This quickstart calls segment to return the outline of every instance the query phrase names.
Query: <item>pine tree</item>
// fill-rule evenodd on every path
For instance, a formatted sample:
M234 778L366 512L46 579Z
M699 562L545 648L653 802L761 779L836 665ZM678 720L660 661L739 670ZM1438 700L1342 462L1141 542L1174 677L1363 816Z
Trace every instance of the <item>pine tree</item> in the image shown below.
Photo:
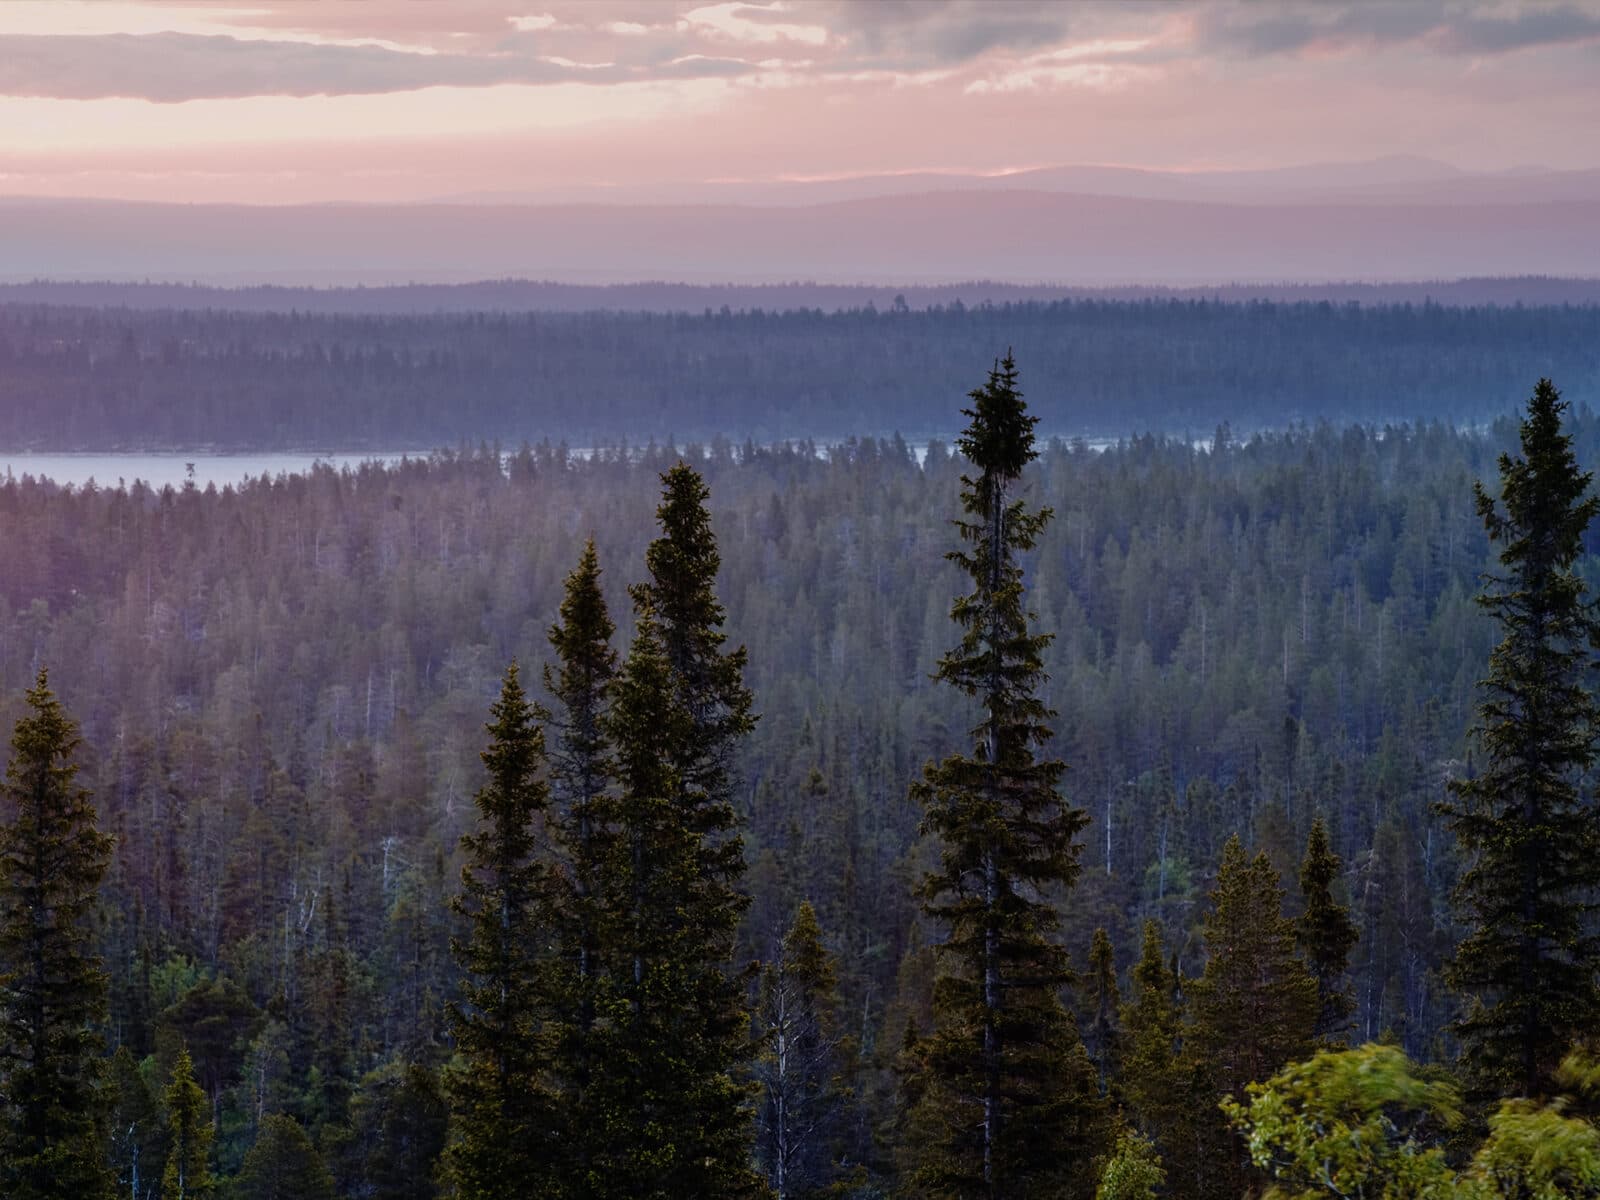
M588 1086L594 1072L593 1029L602 968L603 874L615 840L615 800L608 790L612 764L605 719L606 695L616 675L617 657L609 642L614 631L601 591L599 558L592 539L566 581L559 622L547 634L558 661L544 668L544 685L554 701L553 709L539 708L539 717L557 735L550 757L550 775L557 808L555 823L568 868L564 877L566 894L561 897L560 960L553 978L551 1023L563 1113L575 1132L565 1140L574 1160L571 1170L580 1177L587 1175Z
M598 997L587 1129L579 1131L586 1168L573 1182L576 1195L599 1197L739 1196L756 1191L757 1180L749 1165L750 1124L745 1092L730 1073L744 1048L721 1024L731 1004L721 967L733 937L733 907L705 908L704 838L686 818L679 764L683 744L694 736L692 713L682 704L653 610L641 599L634 640L612 690L604 727L612 742L618 787L616 848L603 875L601 943L608 967Z
M958 444L976 474L962 476L963 518L955 522L966 547L947 556L971 577L973 590L956 601L950 613L962 634L959 646L941 659L936 676L981 706L972 751L929 765L914 793L924 806L923 831L939 840L940 864L921 884L924 913L947 930L935 990L935 1025L924 1054L930 1075L925 1101L941 1129L917 1173L917 1183L929 1196L1014 1197L1057 1195L1072 1178L1086 1175L1088 1149L1080 1141L1099 1105L1090 1077L1086 1096L1076 1067L1084 1052L1062 994L1073 978L1064 950L1050 937L1058 923L1059 894L1077 878L1078 837L1086 818L1059 795L1064 763L1039 755L1051 738L1051 711L1037 695L1044 678L1041 655L1050 637L1030 632L1019 555L1032 548L1051 515L1048 509L1030 511L1017 495L1024 467L1035 458L1034 425L1017 388L1016 365L1009 355L971 395L970 422Z
M1330 847L1324 822L1319 815L1313 822L1300 872L1300 884L1305 906L1296 924L1296 940L1317 986L1318 1014L1314 1032L1318 1038L1334 1037L1344 1031L1354 1007L1347 980L1349 955L1359 936L1347 907L1336 902L1332 889L1343 863Z
M543 736L521 686L515 662L508 669L489 724L490 746L481 754L489 777L475 797L480 826L461 840L467 859L456 909L470 923L467 937L452 944L463 973L462 1002L450 1014L461 1064L448 1078L456 1135L447 1152L447 1170L461 1200L495 1200L508 1194L531 1198L554 1194L559 1148L548 1076L545 1010L551 879L540 841L549 803Z
M1500 573L1488 576L1479 603L1496 622L1503 638L1492 652L1477 715L1484 758L1481 774L1452 782L1446 811L1466 860L1455 900L1470 932L1458 947L1446 978L1471 1004L1456 1026L1475 1091L1483 1096L1512 1092L1535 1098L1551 1095L1553 1071L1572 1042L1591 1034L1600 1018L1599 951L1593 914L1600 881L1600 813L1581 785L1594 762L1600 709L1586 686L1600 627L1575 564L1584 552L1584 534L1600 506L1600 497L1588 495L1592 474L1580 471L1561 420L1567 407L1549 380L1540 379L1520 427L1520 456L1500 456L1501 502L1475 484L1476 507L1492 541L1500 545Z
M166 1110L169 1139L168 1156L162 1178L162 1200L202 1200L215 1194L216 1186L210 1169L209 1156L214 1133L209 1114L209 1102L195 1079L192 1061L186 1048L181 1050L173 1065L169 1083L163 1095Z
M1117 1021L1121 1003L1112 943L1105 929L1099 926L1094 932L1090 953L1090 968L1093 1015L1089 1038L1091 1059L1095 1065L1102 1095L1109 1094L1118 1075L1122 1048L1122 1032Z
M298 1123L286 1115L272 1114L263 1119L256 1141L244 1157L240 1171L231 1187L231 1200L334 1200L335 1192L331 1176L312 1142ZM520 1194L508 1191L493 1194L500 1197Z
M762 1047L755 1074L762 1091L758 1114L756 1153L776 1200L822 1195L834 1181L833 1142L843 1125L845 1101L839 1082L840 1042L836 1026L837 984L834 958L823 945L821 930L811 903L802 901L792 925L763 976L756 1031Z
M114 840L97 832L91 794L76 784L72 755L79 741L77 729L50 690L43 670L26 696L28 712L15 726L3 790L11 818L0 832L0 1015L0 1194L11 1200L96 1200L109 1195L112 1182L99 1125L103 1107L103 1043L96 1026L106 1018L108 978L92 946L98 889L108 867Z

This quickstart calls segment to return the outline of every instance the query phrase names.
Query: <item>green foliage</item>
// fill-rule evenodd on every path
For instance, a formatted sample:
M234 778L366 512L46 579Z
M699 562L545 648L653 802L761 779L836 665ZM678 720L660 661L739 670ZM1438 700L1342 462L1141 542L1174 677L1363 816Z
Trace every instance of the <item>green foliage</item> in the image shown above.
M263 1120L257 1140L245 1156L240 1172L228 1191L229 1200L334 1200L335 1193L333 1181L317 1150L298 1123L288 1116L274 1113ZM508 1193L500 1192L494 1194L504 1198Z
M1459 1172L1451 1165L1442 1142L1461 1122L1460 1100L1454 1086L1419 1072L1398 1048L1371 1044L1348 1050L1324 1051L1249 1089L1248 1103L1225 1099L1223 1106L1237 1127L1245 1131L1252 1160L1275 1177L1268 1200L1313 1200L1317 1197L1360 1197L1372 1200L1562 1200L1600 1195L1600 1131L1591 1121L1570 1114L1566 1096L1545 1104L1523 1099L1504 1100L1488 1122L1488 1135ZM1562 1084L1586 1092L1593 1073L1592 1058L1574 1054L1557 1073Z
M1368 1044L1353 1050L1319 1052L1307 1062L1294 1064L1266 1081L1250 1084L1245 1102L1230 1096L1222 1105L1236 1126L1245 1132L1250 1156L1256 1166L1271 1171L1276 1181L1268 1195L1279 1200L1312 1200L1316 1197L1360 1197L1372 1200L1442 1200L1455 1194L1455 1179L1441 1147L1431 1143L1427 1131L1452 1127L1460 1121L1459 1096L1449 1084L1422 1079L1398 1048Z
M100 1124L105 1104L100 1026L107 1014L108 979L91 940L100 887L114 840L98 832L91 794L76 783L78 730L50 690L44 670L26 695L27 713L15 725L3 790L9 818L0 833L0 1094L0 1192L10 1200L93 1200L110 1195L111 1181Z
M1315 1034L1322 1038L1339 1034L1347 1024L1353 1006L1347 983L1349 955L1359 935L1346 907L1338 903L1332 891L1343 863L1329 845L1325 823L1319 815L1313 822L1300 872L1300 885L1305 907L1295 926L1296 939L1307 966L1316 982L1318 1005Z
M1469 1196L1497 1200L1578 1200L1600 1196L1600 1130L1588 1121L1565 1115L1562 1103L1541 1106L1532 1100L1506 1100L1489 1120L1489 1136L1474 1157L1461 1190Z
M162 1200L205 1200L215 1194L216 1186L210 1167L210 1153L213 1131L208 1100L195 1079L192 1061L186 1049L180 1052L172 1068L170 1079L163 1096L167 1117L168 1149L161 1187Z
M479 827L461 839L468 857L456 910L469 921L467 937L452 945L463 972L462 1002L451 1010L458 1055L447 1076L456 1127L445 1164L460 1200L495 1200L509 1192L530 1199L555 1192L560 1141L555 1107L547 1077L549 1053L545 1017L548 937L553 886L539 840L549 804L543 740L513 663L507 670L489 727L490 743L482 755L488 778L476 797Z
M1112 1155L1102 1172L1094 1200L1156 1200L1167 1177L1152 1141L1135 1131L1126 1131L1119 1137Z
M1058 925L1057 897L1076 880L1083 813L1066 803L1058 791L1064 763L1037 755L1052 739L1051 711L1038 694L1044 678L1041 656L1051 637L1031 631L1023 596L1022 553L1033 548L1051 514L1014 498L1025 466L1034 458L1033 426L1017 386L1016 364L1008 357L971 396L970 425L957 443L977 474L961 477L963 518L955 522L966 547L947 555L970 577L973 591L957 599L950 613L962 634L959 646L941 658L936 677L980 704L972 750L929 765L913 794L924 804L923 832L936 840L940 861L919 887L925 914L945 929L934 993L935 1025L922 1056L928 1075L922 1102L938 1130L915 1173L918 1184L929 1196L1029 1197L1061 1194L1097 1147L1099 1107L1090 1066L1062 996L1073 977L1064 950L1049 937Z
M1595 969L1600 952L1592 917L1600 884L1600 809L1588 801L1581 781L1595 761L1600 710L1588 687L1600 628L1577 565L1600 498L1588 494L1592 475L1580 471L1562 418L1567 407L1548 379L1539 380L1520 428L1520 454L1500 456L1500 501L1475 484L1476 507L1492 540L1501 545L1499 573L1490 575L1479 601L1502 632L1482 684L1478 731L1485 757L1479 772L1451 781L1452 802L1444 808L1468 860L1455 897L1470 932L1455 950L1449 981L1473 1002L1457 1027L1476 1092L1486 1097L1513 1091L1532 1098L1551 1094L1554 1071L1567 1047L1600 1022L1600 988Z

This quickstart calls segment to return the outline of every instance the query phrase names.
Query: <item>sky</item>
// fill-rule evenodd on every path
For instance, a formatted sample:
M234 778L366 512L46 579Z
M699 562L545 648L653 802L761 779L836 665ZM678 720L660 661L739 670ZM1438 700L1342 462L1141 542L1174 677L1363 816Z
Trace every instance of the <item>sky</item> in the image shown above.
M773 0L767 3L619 0L5 0L0 3L0 194L261 203L408 201L485 195L528 196L577 183L631 200L731 181L821 179L933 170L989 174L1060 164L1095 163L1191 171L1421 156L1477 171L1600 166L1600 3L1478 3L1396 0L1170 4L992 0Z

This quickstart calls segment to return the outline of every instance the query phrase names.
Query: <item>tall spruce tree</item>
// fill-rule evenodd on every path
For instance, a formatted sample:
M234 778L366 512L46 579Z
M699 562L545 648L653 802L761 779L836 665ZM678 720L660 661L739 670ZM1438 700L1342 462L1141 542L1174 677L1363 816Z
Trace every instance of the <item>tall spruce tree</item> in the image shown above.
M1299 876L1305 907L1295 926L1296 940L1317 986L1318 1013L1314 1031L1318 1038L1334 1037L1343 1031L1354 1008L1347 979L1349 956L1358 939L1358 932L1347 908L1336 901L1332 889L1343 863L1331 849L1323 819L1319 815L1313 822Z
M1500 572L1489 575L1479 601L1502 633L1481 688L1478 735L1483 753L1481 773L1450 783L1451 799L1444 807L1467 860L1455 898L1469 933L1457 949L1446 978L1470 1003L1456 1026L1474 1092L1482 1096L1512 1092L1531 1097L1551 1096L1553 1072L1575 1039L1592 1035L1600 1014L1595 906L1600 880L1600 811L1585 791L1585 776L1594 764L1600 711L1587 685L1600 628L1576 565L1600 499L1588 493L1592 474L1580 471L1561 419L1567 406L1547 378L1539 380L1520 426L1520 454L1500 456L1501 502L1476 484L1476 506L1492 541L1500 546Z
M214 1133L208 1100L196 1081L192 1061L185 1047L175 1060L168 1085L163 1094L169 1139L168 1155L162 1178L161 1200L205 1200L215 1194L216 1184L210 1168L210 1151Z
M15 725L3 790L9 819L0 832L0 1015L0 1194L11 1200L94 1200L111 1195L112 1179L99 1126L104 1104L103 1041L97 1027L107 1016L108 977L92 947L98 890L109 864L114 839L97 832L91 793L77 785L73 754L79 740L77 728L50 690L43 670L26 694L27 712Z
M647 580L631 590L643 625L650 626L668 671L674 736L666 743L674 818L691 837L692 868L678 880L673 906L682 936L672 969L684 974L686 1018L694 1027L682 1085L689 1105L682 1114L702 1129L699 1154L707 1164L706 1186L747 1187L755 1178L748 1170L749 1094L732 1080L746 1071L751 1056L745 974L730 969L737 932L750 899L740 890L746 866L740 820L734 804L735 762L740 745L754 727L753 696L744 683L745 648L727 648L724 609L715 590L721 560L707 506L709 490L696 470L681 461L662 475L662 496L657 515L660 531L646 551ZM623 739L630 735L625 721L612 729L619 756Z
M683 745L695 736L693 715L683 704L652 608L641 598L634 641L612 689L604 726L613 747L618 789L614 851L604 871L600 939L608 965L598 997L587 1115L583 1171L571 1180L575 1195L612 1198L731 1197L756 1193L760 1182L750 1166L750 1117L745 1089L732 1076L749 1038L730 1036L723 1025L733 1004L722 968L732 942L736 909L704 905L704 837L687 818L679 765Z
M1040 754L1051 738L1051 711L1037 695L1044 678L1041 656L1050 636L1031 632L1020 555L1033 547L1052 513L1028 508L1019 495L1023 470L1034 457L1034 417L1026 412L1013 359L1008 355L970 395L969 424L957 443L974 473L962 476L962 518L955 522L965 545L947 556L972 579L972 591L956 600L950 614L963 635L957 647L942 658L935 676L980 705L972 751L929 765L914 792L924 805L923 832L937 839L940 863L919 888L925 913L946 930L935 989L935 1025L922 1055L929 1074L924 1100L939 1129L916 1173L916 1184L929 1196L1009 1198L1057 1195L1089 1174L1085 1132L1095 1124L1099 1103L1075 1025L1062 996L1073 979L1064 949L1053 940L1061 894L1078 875L1077 836L1087 821L1058 791L1065 764Z
M469 923L467 936L451 944L464 976L461 1003L452 1006L451 1019L460 1061L448 1076L455 1135L446 1153L446 1170L460 1200L496 1200L507 1195L532 1198L558 1194L561 1148L548 1074L549 1054L546 1012L552 878L541 837L549 806L543 738L513 662L507 671L488 726L491 742L482 755L488 778L476 796L478 828L461 839L466 858L456 909Z
M680 809L691 830L699 836L701 864L694 902L711 926L726 926L731 935L749 902L738 890L745 868L744 847L733 802L734 760L743 739L754 729L753 698L743 679L747 656L745 647L726 649L725 612L714 588L721 561L706 504L710 492L697 471L681 461L662 475L662 500L656 512L661 532L646 550L647 581L633 589L635 601L651 610L672 675L675 698L687 717L686 735L673 751ZM725 978L726 955L707 966L725 980L726 1012L707 1013L731 1039L741 1022L738 981Z
M610 642L615 629L600 589L601 568L592 539L566 580L559 621L547 634L557 660L544 668L544 682L554 707L539 706L538 716L556 736L550 755L550 776L556 808L555 826L566 864L560 908L560 956L552 977L550 1024L562 1114L572 1132L565 1139L573 1178L589 1178L592 1119L589 1108L596 1049L594 1036L603 967L604 877L616 837L616 800L609 787L613 766L605 718L607 696L617 672L617 655Z

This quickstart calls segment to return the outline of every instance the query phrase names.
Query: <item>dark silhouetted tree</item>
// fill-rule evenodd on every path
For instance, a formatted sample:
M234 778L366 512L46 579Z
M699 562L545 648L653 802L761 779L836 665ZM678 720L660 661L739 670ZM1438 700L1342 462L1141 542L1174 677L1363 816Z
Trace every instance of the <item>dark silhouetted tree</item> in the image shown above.
M1049 936L1058 924L1060 896L1078 875L1078 835L1087 819L1059 794L1064 763L1040 754L1051 738L1051 711L1038 694L1044 679L1041 655L1051 638L1031 631L1020 555L1033 547L1051 514L1048 509L1030 510L1019 496L1024 468L1035 458L1034 425L1017 388L1016 363L1008 356L971 395L970 422L958 443L974 473L962 476L962 517L956 523L965 547L947 555L970 577L973 590L956 601L950 613L962 634L958 646L942 658L935 676L980 705L972 750L929 765L914 792L924 805L923 831L937 840L940 864L921 884L924 913L946 930L935 988L935 1024L923 1053L929 1076L923 1101L940 1128L916 1172L917 1185L929 1196L1018 1198L1060 1194L1068 1181L1086 1174L1099 1103L1077 1030L1062 997L1073 978L1064 949Z
M0 1192L10 1200L97 1200L110 1194L112 1182L101 1131L104 1101L101 1024L106 1018L108 978L92 946L98 890L108 866L114 842L95 828L96 814L89 792L77 784L73 753L79 742L78 729L52 693L43 670L26 696L28 712L16 723L3 790L9 818L0 832L0 1021Z
M1550 1096L1553 1072L1575 1039L1592 1034L1600 1015L1594 909L1600 881L1600 811L1583 789L1583 778L1594 764L1598 709L1589 687L1600 627L1576 566L1600 498L1589 494L1591 474L1580 471L1561 420L1566 406L1548 379L1539 380L1520 427L1520 454L1500 456L1500 502L1476 484L1476 507L1493 542L1500 544L1499 571L1489 575L1479 602L1502 633L1482 682L1478 734L1484 754L1478 774L1453 781L1446 811L1467 860L1455 898L1470 932L1457 948L1446 978L1471 1004L1456 1027L1475 1093Z
M469 922L467 935L453 946L464 975L462 1001L451 1010L460 1063L448 1076L456 1134L447 1151L447 1169L461 1200L488 1200L510 1194L531 1198L553 1193L559 1173L560 1134L549 1081L545 994L550 930L551 873L540 842L549 804L543 737L513 664L507 671L488 726L491 742L482 755L488 778L477 795L478 828L461 839L467 859L456 909Z
M1333 1037L1344 1031L1354 1006L1348 988L1348 960L1359 934L1346 906L1340 905L1332 894L1342 863L1330 847L1324 822L1319 815L1313 822L1300 872L1300 884L1305 907L1295 926L1297 942L1317 986L1318 1014L1314 1033L1319 1037Z

